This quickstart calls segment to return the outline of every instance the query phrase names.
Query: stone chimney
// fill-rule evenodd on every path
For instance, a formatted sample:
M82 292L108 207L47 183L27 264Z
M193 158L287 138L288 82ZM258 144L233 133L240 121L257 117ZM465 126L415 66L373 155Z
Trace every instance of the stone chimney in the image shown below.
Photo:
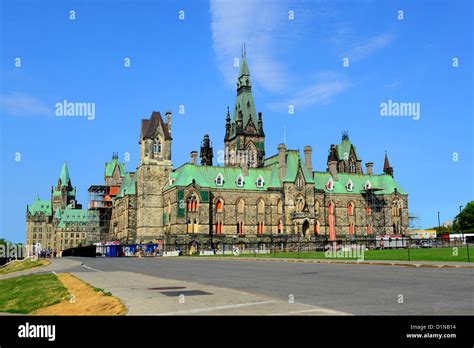
M365 164L366 168L366 174L369 175L373 175L373 163L371 162L369 162Z
M279 170L279 177L282 182L286 175L287 164L286 163L286 147L284 143L282 143L278 145L278 150Z
M249 174L249 169L248 162L246 161L242 161L241 168L242 168L242 172L243 176L248 176Z
M191 151L190 155L191 157L191 164L195 165L196 164L196 160L198 155L198 152L196 151Z
M166 122L168 129L168 130L171 135L171 120L172 112L168 110L165 114L166 114Z
M308 170L311 176L313 175L312 158L312 147L308 145L304 147L305 163Z

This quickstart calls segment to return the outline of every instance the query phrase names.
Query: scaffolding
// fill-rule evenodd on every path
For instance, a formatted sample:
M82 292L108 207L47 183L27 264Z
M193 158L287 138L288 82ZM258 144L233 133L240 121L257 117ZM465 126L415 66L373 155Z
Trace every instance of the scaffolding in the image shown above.
M110 189L115 187L104 185L91 185L88 190L89 201L88 206L88 210L98 212L99 218L99 233L98 238L100 241L105 240L109 234L110 230L110 224L112 209L113 202L112 200L114 195L111 194L111 191L116 191ZM97 242L97 240L93 242Z

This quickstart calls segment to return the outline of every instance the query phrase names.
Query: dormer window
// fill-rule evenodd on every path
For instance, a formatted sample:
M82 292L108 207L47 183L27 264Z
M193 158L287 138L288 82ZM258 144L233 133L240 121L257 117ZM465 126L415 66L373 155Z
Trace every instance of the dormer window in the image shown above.
M256 186L260 188L262 188L264 185L264 180L262 176L258 176L260 177L256 180Z
M370 190L371 188L371 184L369 180L368 179L364 186L365 190Z
M325 188L329 191L332 191L334 188L334 183L332 179L333 178L330 178L326 185L325 184Z
M349 179L346 185L346 190L350 192L353 190L353 181L352 183L351 179Z
M215 182L217 186L223 186L224 182L224 178L222 174L220 172L215 179Z
M239 187L243 187L244 183L244 179L242 175L241 174L237 177L236 181L236 185Z

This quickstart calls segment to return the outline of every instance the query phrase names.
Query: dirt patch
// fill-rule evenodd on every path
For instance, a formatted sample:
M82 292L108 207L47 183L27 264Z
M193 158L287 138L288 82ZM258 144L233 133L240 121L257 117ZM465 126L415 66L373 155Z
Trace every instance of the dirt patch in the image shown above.
M127 310L123 303L117 298L113 296L107 295L102 291L98 291L86 283L68 273L64 273L57 276L67 289L70 295L70 299L48 307L37 310L32 314L41 315L121 315L125 315Z

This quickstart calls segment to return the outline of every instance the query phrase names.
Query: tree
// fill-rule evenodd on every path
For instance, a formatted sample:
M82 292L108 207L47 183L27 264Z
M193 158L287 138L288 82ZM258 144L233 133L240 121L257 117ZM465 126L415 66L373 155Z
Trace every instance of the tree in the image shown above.
M470 201L472 202L467 203L463 210L456 216L454 221L453 224L453 229L466 232L468 230L474 230L474 201Z
M452 233L453 233L453 228L451 227L440 226L436 226L436 227L429 228L432 230L436 230L437 234Z

